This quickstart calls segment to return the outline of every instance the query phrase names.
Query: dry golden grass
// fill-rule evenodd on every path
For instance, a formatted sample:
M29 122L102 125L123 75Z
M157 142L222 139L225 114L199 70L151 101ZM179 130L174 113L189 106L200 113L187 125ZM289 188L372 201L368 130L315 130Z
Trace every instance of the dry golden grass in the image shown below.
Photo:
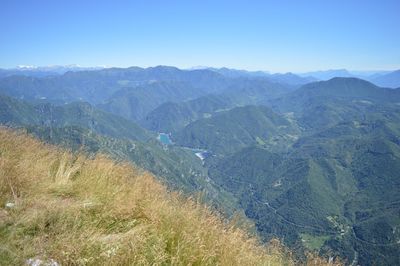
M293 265L294 263L277 240L265 247L243 230L225 222L208 208L192 199L186 199L178 193L170 193L148 173L135 169L131 164L112 161L101 155L91 159L82 154L72 154L52 146L46 145L28 136L2 128L0 134L0 265L22 265L30 258L39 258L44 261L52 259L63 265ZM327 263L323 260L315 264L311 258L310 265L322 265ZM6 203L15 203L14 207L6 207Z

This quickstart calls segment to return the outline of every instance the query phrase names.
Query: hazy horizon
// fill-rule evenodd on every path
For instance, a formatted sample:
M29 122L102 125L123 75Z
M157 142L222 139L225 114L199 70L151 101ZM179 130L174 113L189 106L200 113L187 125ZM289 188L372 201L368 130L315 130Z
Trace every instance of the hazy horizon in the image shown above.
M195 66L184 68L179 67L171 65L159 64L161 65L143 66L132 65L126 66L118 66L96 65L87 65L73 64L63 65L54 64L50 65L18 65L13 67L5 68L0 67L0 69L9 70L41 70L55 68L76 68L98 70L98 69L119 68L124 69L128 68L137 67L145 69L147 68L162 67L175 67L181 70L188 70L211 69L219 69L226 68L232 70L244 71L253 72L262 72L270 74L284 74L288 73L299 74L305 74L315 72L342 71L341 70L347 71L352 74L372 74L382 72L391 72L396 71L400 69L373 69L369 70L351 69L343 68L339 69L317 69L305 71L289 71L291 70L277 72L266 69L256 69L252 70L241 68L236 68L224 66Z

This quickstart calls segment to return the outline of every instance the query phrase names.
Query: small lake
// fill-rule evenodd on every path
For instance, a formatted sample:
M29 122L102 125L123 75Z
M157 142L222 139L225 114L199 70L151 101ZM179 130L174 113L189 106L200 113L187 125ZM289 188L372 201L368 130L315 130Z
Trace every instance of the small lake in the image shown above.
M172 143L172 142L170 138L169 134L163 133L159 133L158 138L158 140L162 143L166 145L171 145Z

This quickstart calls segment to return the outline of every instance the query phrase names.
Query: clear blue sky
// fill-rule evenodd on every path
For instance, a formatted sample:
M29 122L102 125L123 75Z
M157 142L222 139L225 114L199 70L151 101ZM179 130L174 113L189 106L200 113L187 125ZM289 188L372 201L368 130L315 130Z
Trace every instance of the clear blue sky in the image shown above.
M165 0L120 1L60 0L0 0L0 67L9 68L18 65L48 65L79 64L85 66L107 65L125 67L135 65L139 66L172 65L183 68L194 66L224 66L251 70L290 71L302 71L339 68L358 70L400 69L400 0L293 0L257 1L187 0L183 1Z

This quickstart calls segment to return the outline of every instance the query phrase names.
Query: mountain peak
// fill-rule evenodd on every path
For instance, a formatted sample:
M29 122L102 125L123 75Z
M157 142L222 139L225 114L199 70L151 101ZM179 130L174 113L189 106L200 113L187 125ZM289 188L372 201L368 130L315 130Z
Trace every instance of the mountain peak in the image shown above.
M400 70L395 70L395 71L382 75L376 77L370 80L373 82L378 85L383 87L394 88L400 88Z

